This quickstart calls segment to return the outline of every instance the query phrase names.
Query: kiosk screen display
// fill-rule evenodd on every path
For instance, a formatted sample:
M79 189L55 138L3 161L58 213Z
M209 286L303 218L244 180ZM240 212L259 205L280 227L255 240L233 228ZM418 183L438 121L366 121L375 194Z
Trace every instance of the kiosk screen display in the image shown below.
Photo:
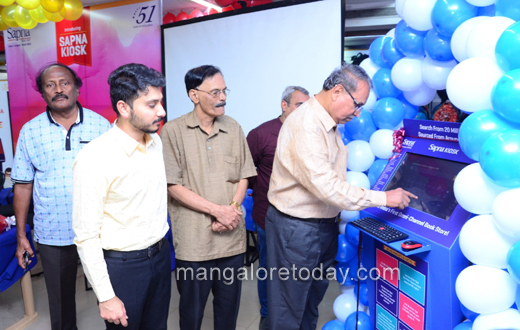
M410 153L406 153L398 167L384 190L386 191L399 188L409 191L419 197L417 200L411 199L409 206L417 210L427 213L447 221L457 205L453 190L455 178L458 174L467 164Z

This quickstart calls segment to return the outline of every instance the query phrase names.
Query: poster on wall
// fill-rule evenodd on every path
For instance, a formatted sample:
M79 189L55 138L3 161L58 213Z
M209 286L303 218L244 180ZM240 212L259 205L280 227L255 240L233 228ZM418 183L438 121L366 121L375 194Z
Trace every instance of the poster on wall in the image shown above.
M112 109L109 95L108 76L115 68L128 63L140 63L161 71L161 17L159 0L148 1L144 0L127 0L100 5L85 7L81 18L75 21L48 22L30 30L8 28L4 33L7 68L10 92L12 141L2 142L5 148L6 143L12 143L15 147L20 130L25 123L45 111L46 105L40 93L36 91L36 76L41 68L57 62L70 66L84 80L78 99L82 106L100 114L113 123L117 115Z

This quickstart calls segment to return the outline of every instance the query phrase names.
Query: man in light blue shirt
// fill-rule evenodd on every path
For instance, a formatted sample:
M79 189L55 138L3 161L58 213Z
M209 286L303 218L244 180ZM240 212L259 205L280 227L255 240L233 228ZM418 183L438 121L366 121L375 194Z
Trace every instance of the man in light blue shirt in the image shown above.
M77 154L83 146L109 129L111 124L104 118L90 110L84 109L77 100L82 81L73 70L63 64L53 64L42 69L36 79L37 89L47 104L46 111L25 124L20 132L12 170L12 180L14 184L14 208L17 224L18 249L16 253L21 267L25 266L23 255L25 251L32 257L34 253L26 237L25 231L27 215L32 197L34 206L34 240L38 243L48 294L52 330L76 330L75 290L78 261L77 249L73 242L75 234L72 229L72 164Z

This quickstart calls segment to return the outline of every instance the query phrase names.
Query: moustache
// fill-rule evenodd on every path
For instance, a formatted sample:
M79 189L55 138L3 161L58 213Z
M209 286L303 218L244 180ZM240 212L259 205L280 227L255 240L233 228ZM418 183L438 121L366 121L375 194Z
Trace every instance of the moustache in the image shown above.
M64 99L68 100L68 96L64 94L59 94L57 95L52 98L52 101L54 101L58 99L59 98L66 98Z
M159 123L163 121L164 118L160 118L160 119L154 121L153 124Z
M215 108L216 107L224 107L226 104L225 100L224 102L223 102L216 104Z

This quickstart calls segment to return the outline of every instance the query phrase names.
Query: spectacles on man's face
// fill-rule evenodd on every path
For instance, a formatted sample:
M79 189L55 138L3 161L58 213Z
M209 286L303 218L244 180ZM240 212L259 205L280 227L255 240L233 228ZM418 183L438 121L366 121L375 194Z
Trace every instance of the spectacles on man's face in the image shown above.
M201 90L197 88L194 88L195 90L207 93L208 94L214 98L218 98L221 94L222 93L227 96L228 94L229 96L230 90L227 88L221 90L217 89L208 92L208 91Z
M363 109L364 105L365 104L360 104L347 89L343 87L343 88L346 92L352 99L355 105L355 110L357 111L361 111Z

